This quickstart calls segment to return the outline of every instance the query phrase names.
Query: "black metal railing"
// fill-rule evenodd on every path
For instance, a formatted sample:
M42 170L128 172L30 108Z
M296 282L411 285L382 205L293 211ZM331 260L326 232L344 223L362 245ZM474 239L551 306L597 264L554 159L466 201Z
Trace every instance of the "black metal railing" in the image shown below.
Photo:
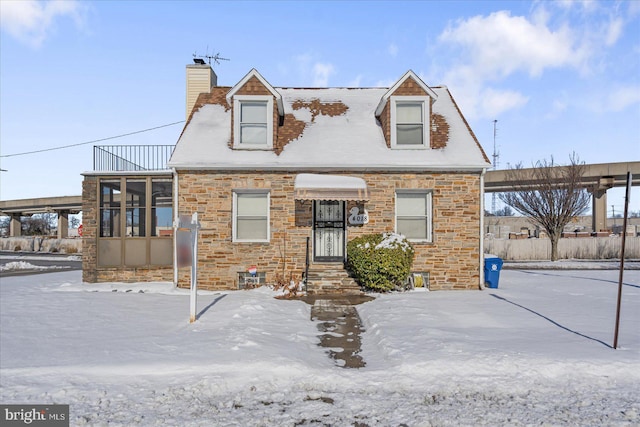
M308 277L309 273L310 257L310 237L306 237L306 250L305 271L304 282L305 288L305 292L307 292L308 288Z
M161 170L167 169L167 164L174 149L175 145L105 145L101 146L94 146L93 171L138 171Z

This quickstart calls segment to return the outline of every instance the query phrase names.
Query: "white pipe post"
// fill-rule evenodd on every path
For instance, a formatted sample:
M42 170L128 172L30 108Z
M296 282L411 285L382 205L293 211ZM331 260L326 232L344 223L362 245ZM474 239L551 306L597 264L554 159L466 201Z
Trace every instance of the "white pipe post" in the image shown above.
M191 236L193 248L192 249L191 283L190 304L190 323L194 323L196 319L197 291L197 261L198 257L197 255L198 233L198 216L196 211L192 216L191 227Z
M484 234L485 236L484 227L485 205L484 203L485 191L484 185L485 179L486 169L483 168L480 177L480 224L479 249L480 253L479 268L479 290L485 290L484 265Z

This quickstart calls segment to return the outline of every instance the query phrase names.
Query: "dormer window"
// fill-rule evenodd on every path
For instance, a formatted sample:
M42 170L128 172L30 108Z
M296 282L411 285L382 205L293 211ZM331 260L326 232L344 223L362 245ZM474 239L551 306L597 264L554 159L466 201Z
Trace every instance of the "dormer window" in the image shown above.
M426 96L390 96L391 108L390 116L391 120L391 147L398 149L421 149L429 147L429 134L430 98Z
M273 97L266 95L234 95L234 148L249 149L270 149L273 145Z

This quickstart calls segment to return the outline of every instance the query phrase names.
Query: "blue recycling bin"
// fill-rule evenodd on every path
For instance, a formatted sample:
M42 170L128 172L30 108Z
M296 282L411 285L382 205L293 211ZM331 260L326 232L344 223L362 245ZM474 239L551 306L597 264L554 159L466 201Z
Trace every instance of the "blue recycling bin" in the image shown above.
M485 284L490 288L498 288L500 272L502 268L503 262L502 258L494 257L485 257L484 266L484 274Z

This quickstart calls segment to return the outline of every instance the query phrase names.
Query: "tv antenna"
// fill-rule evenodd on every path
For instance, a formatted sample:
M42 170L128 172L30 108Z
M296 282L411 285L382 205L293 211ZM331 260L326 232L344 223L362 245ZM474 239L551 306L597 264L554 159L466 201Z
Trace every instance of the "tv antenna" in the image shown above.
M492 156L493 160L493 169L496 170L498 166L499 162L499 153L496 147L497 125L497 118L493 122L493 152ZM492 195L492 212L495 216L496 212L496 195L495 191Z
M194 63L204 65L205 63L205 59L207 60L209 65L211 65L213 59L214 64L215 64L219 65L222 60L226 61L230 61L230 59L225 58L221 57L219 53L217 53L214 55L210 55L208 52L208 47L207 49L207 54L205 55L197 55L197 52L193 53L193 58Z

